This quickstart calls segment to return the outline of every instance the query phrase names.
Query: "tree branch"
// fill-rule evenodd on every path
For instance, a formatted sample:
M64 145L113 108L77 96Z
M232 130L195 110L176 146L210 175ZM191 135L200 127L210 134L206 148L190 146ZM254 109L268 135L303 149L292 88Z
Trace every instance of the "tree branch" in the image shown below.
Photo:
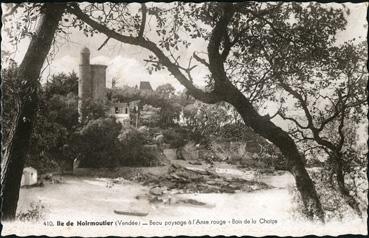
M210 67L209 63L206 62L205 59L200 58L198 55L196 55L195 51L193 54L194 59L196 59L196 60L204 65L209 68Z
M309 129L309 126L308 125L306 126L301 125L296 119L289 117L285 116L282 112L278 111L277 113L282 119L287 120L294 122L294 124L300 128L301 129Z
M110 37L108 37L102 44L98 49L98 51L102 49L107 43L109 41Z
M223 3L222 11L222 15L216 24L213 30L209 41L208 48L209 65L209 69L215 82L215 90L220 87L219 82L228 80L224 68L224 63L223 65L225 59L221 56L219 51L222 41L227 41L227 27L233 16L235 12L235 9L232 3Z
M68 6L68 11L73 14L78 18L93 28L109 37L124 43L137 46L140 46L150 51L157 57L159 61L163 66L167 67L168 71L188 90L191 95L197 99L206 103L215 103L220 101L220 97L214 92L205 92L198 88L194 86L192 82L184 76L178 67L173 63L169 59L157 45L153 42L140 37L126 36L118 33L112 30L96 21L91 18L81 10L77 4L72 5Z
M143 36L145 28L146 22L147 12L147 8L145 4L146 3L142 3L141 5L142 15L142 20L138 36L139 38L143 38Z

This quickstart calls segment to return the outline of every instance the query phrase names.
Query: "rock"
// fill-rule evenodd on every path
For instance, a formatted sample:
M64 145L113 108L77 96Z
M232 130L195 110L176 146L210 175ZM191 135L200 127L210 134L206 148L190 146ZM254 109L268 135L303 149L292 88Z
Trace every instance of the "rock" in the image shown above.
M114 210L114 213L117 214L121 215L134 216L147 216L148 214L148 212L144 212L132 211L124 211Z
M163 149L163 152L167 159L170 160L176 160L177 158L177 154L175 153L177 153L176 149L172 149L167 148Z
M158 134L160 135L157 135L154 139L156 143L161 144L164 142L164 135L162 134Z
M197 173L203 175L207 175L210 173L206 170L201 168L193 167L185 167L183 168L189 171Z
M144 133L148 132L149 131L148 127L144 126L140 126L138 129L139 132Z
M41 179L47 180L51 180L53 176L53 174L51 173L47 173L43 175L41 175Z
M195 161L189 161L189 164L194 165L201 165L203 164L199 161L197 160Z
M207 204L203 202L195 200L196 199L179 199L181 200L177 200L176 203L179 204L181 203L194 205L197 206L206 206Z
M182 178L177 175L178 174L173 173L169 175L171 176L171 177L175 179L180 179Z
M149 192L154 195L159 196L163 194L163 189L159 187L153 187L155 188L151 188Z
M227 186L223 186L220 188L220 192L225 193L235 193L235 190Z
M235 190L238 190L242 187L240 185L234 184L230 183L232 184L228 184L228 187Z
M190 142L181 148L181 155L184 160L197 160L199 159L199 155L198 150L196 146L193 142Z
M211 180L207 181L206 183L210 185L214 185L219 184L215 181Z

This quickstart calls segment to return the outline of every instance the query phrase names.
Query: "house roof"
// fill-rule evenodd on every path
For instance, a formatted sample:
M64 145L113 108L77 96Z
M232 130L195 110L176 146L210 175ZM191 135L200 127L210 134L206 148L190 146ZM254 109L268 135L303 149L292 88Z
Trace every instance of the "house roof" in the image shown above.
M150 82L146 81L142 81L141 80L139 89L142 90L148 90L153 91L152 87L151 86Z

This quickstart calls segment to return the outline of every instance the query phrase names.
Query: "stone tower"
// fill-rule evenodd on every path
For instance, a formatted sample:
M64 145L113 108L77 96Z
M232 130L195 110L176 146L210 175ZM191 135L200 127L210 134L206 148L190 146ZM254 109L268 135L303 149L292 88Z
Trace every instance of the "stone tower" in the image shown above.
M85 119L84 111L83 109L88 101L94 100L95 101L106 101L106 71L107 65L96 65L98 64L90 65L90 53L89 48L85 47L81 50L80 55L79 75L78 94L79 99L78 104L78 110L80 118L80 121Z

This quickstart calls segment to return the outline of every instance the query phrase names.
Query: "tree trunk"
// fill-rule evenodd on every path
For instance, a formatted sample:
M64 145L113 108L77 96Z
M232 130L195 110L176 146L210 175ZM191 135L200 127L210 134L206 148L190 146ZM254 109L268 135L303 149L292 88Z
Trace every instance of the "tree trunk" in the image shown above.
M243 119L246 125L250 127L258 134L269 140L279 148L286 159L290 171L293 175L295 179L297 188L300 193L305 209L306 215L312 220L317 217L320 221L324 222L324 212L322 208L312 180L307 172L302 158L298 151L295 143L288 133L284 131L269 120L271 119L259 115L252 105L242 93L229 82L225 81L221 86L221 93L223 96L225 101L234 106Z
M171 61L156 44L143 38L122 35L93 20L77 7L71 7L68 10L80 19L95 29L118 41L132 45L140 46L154 53L162 65L166 66L168 70L188 91L194 98L208 104L219 102L223 100L234 106L241 116L247 126L253 128L255 132L274 143L281 151L286 158L290 169L295 178L297 187L302 196L302 199L308 215L312 220L315 216L324 222L324 214L313 183L308 174L304 166L303 160L298 151L296 145L291 137L287 133L267 119L257 113L251 104L239 90L228 81L223 63L227 54L220 56L219 51L221 40L229 22L232 17L232 10L225 10L226 16L217 23L219 29L213 30L211 42L208 46L209 60L209 68L215 81L215 91L211 92L205 92L193 85L192 80L187 79L182 73L177 65L171 62Z
M17 110L12 129L9 136L9 142L3 155L1 177L1 183L2 187L1 191L2 203L2 220L13 220L15 219L21 179L26 155L28 150L33 124L38 106L38 99L39 77L41 69L52 44L57 26L65 8L65 4L52 4L50 3L43 6L36 33L33 37L23 60L18 70L17 79L22 85L20 89L17 106Z
M362 213L360 209L359 204L356 199L352 196L350 195L349 191L346 186L343 172L343 168L342 159L340 155L336 160L336 178L339 192L340 192L344 199L347 204L355 211L358 216L362 217Z

